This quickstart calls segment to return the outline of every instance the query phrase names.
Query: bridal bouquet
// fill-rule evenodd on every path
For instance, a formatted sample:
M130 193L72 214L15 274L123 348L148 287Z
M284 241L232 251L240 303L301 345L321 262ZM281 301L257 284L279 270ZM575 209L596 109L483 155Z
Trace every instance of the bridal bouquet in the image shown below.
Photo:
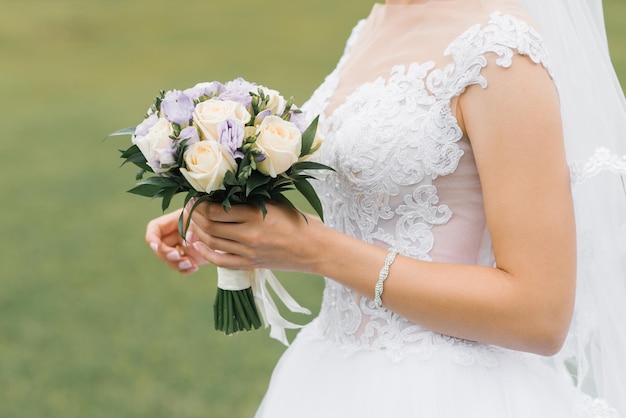
M186 90L161 91L140 125L115 132L110 136L132 135L132 146L125 150L121 150L124 163L132 163L141 168L136 177L138 184L128 192L152 198L161 198L164 212L177 193L186 193L184 203L190 207L190 214L201 203L207 201L221 203L225 210L236 204L249 204L257 206L265 217L266 209L265 202L271 199L294 206L284 195L286 191L296 189L305 197L319 216L323 217L321 203L308 180L313 178L306 170L331 168L307 160L320 146L322 141L317 132L317 117L308 125L303 113L290 100L286 100L277 91L239 79L225 83L215 82L201 83ZM284 329L299 327L281 317L266 287L266 283L292 312L310 313L296 303L269 270L257 269L251 271L218 269L218 287L214 308L216 329L230 334L243 330L259 329L262 318L266 326L271 325L271 336L287 344ZM182 214L179 220L179 233L184 237L189 226L190 216L185 220Z

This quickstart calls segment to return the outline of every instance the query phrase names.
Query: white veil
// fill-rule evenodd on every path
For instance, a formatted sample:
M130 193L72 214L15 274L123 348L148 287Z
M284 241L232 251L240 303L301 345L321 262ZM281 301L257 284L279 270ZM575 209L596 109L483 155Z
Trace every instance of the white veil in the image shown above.
M591 396L605 399L626 417L626 189L623 184L626 171L626 102L609 57L601 0L517 0L535 20L548 45L561 102L567 154L571 169L577 223L578 255L577 299L574 318L566 346L556 358L559 363L565 362L580 388Z

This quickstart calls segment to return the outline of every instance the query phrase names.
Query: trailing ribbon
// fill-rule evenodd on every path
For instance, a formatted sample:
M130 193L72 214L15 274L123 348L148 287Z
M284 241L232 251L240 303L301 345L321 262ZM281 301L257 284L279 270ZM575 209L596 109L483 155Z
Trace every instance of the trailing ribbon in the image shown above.
M297 329L303 326L288 321L281 316L271 294L270 289L274 292L280 301L292 312L306 314L312 313L307 309L298 304L282 285L270 269L236 270L222 268L218 268L218 288L227 291L238 291L251 288L256 306L266 328L270 327L270 337L278 340L287 346L289 345L286 335L285 329Z
M298 304L282 285L270 269L255 269L252 280L253 292L258 309L262 317L266 327L270 326L270 337L280 341L288 347L289 343L285 333L285 329L299 329L303 326L288 321L281 316L269 291L268 286L272 289L280 301L292 312L300 313L310 315L310 311Z

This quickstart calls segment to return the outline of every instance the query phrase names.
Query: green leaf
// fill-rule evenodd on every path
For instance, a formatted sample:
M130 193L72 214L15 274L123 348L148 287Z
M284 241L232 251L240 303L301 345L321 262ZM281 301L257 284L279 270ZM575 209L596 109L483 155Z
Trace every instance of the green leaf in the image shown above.
M146 172L154 173L153 169L145 162L140 162L142 161L134 162L133 160L133 164L135 165Z
M298 190L306 199L315 211L320 217L323 222L323 210L322 205L314 189L307 180L301 180L294 183L295 186Z
M276 179L272 186L272 188L276 188L281 187L285 185L291 185L294 183L294 179L291 178L284 175L281 175L280 177Z
M136 129L136 126L131 126L119 130L109 134L107 136L105 139L109 137L116 136L133 135Z
M125 165L127 163L132 163L136 164L138 163L142 164L146 164L147 162L143 154L139 153L140 154L133 154L128 157L127 156L125 160L121 165L121 166Z
M281 193L289 191L294 190L294 184L296 183L288 183L290 184L283 185L279 187L275 187L270 190L270 193L273 195L277 193Z
M223 182L225 186L237 186L238 184L237 178L236 178L234 173L231 171L227 171L225 174L224 180Z
M176 194L179 190L181 186L180 180L174 178L157 176L149 177L138 182L132 189L128 190L129 193L137 194L143 196L155 198L156 197L163 197L167 196L171 193ZM173 188L173 192L168 191Z
M285 196L281 193L278 193L272 196L273 201L274 200L282 203L287 205L296 210L299 211L293 203Z
M186 232L184 222L184 215L185 211L183 209L179 218L178 223L178 231L180 236L184 239L185 239ZM184 199L183 208L186 207L189 202L192 199L200 195L200 192L199 192L194 189L191 189L187 194Z
M165 212L168 208L171 202L172 198L176 195L178 191L178 187L174 188L170 188L163 190L162 199L162 211Z
M159 186L147 184L140 184L128 190L127 192L147 197L153 198L158 197L159 193L163 188Z
M317 180L317 178L311 175L307 174L301 174L297 173L296 175L292 174L291 177L292 178L294 183L300 180L305 179L312 179Z
M227 197L221 202L222 206L223 207L225 212L228 212L229 209L232 208L232 203L231 203L229 198Z
M149 185L158 186L162 188L177 187L181 186L181 180L174 177L157 176L153 176L142 180L136 184L141 185Z
M208 202L212 201L211 197L207 194L202 194L194 203L190 209L188 213L188 217L185 223L182 218L183 218L184 210L181 214L179 221L179 233L181 237L185 238L188 229L191 222L191 216L196 209L200 204L204 202Z
M143 177L147 170L146 170L143 168L141 168L137 173L134 179L138 181L143 179Z
M323 164L311 161L304 161L295 163L291 167L291 172L297 172L305 170L328 170L335 171L333 168Z
M243 188L242 187L237 185L238 186L236 186L229 188L227 194L226 199L230 200L231 198L238 197L242 194L243 190Z
M136 145L134 145L125 150L119 150L121 153L120 159L121 158L125 159L123 163L119 167L123 166L127 163L132 163L146 171L153 172L152 168L148 166L147 162L144 156Z
M252 198L261 197L269 200L272 197L269 191L265 189L261 188L262 189L255 189L249 197L250 198Z
M319 116L317 116L305 130L302 135L302 146L301 150L300 157L301 158L309 154L316 135L317 128Z
M249 199L248 198L248 203L255 206L261 210L264 219L267 214L267 211L265 203L265 199L259 196L259 197L254 196Z
M252 191L261 186L268 184L272 180L271 178L256 171L247 179L246 185L246 196L250 195Z
M176 161L175 166L180 167L186 167L184 159L184 152L187 146L188 141L189 143L189 138L187 138L177 142L175 145L175 151Z
M121 154L120 158L128 158L128 157L137 153L141 153L141 152L137 145L133 145L131 146L125 150L118 150L120 151L122 155Z

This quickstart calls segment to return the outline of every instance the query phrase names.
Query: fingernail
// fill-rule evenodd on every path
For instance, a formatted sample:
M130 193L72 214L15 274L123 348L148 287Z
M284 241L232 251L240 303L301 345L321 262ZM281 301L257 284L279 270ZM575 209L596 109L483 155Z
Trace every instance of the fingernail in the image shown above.
M178 265L179 270L185 270L189 269L193 267L193 265L190 260L185 260L181 262Z
M196 266L193 266L193 267L189 269L184 271L185 274L191 274L196 272L200 269Z
M188 230L186 234L185 239L187 242L191 242L194 241L195 237L195 236L191 230Z
M158 244L154 242L150 242L149 247L150 245L150 247L154 252L158 252Z
M180 255L178 251L172 251L166 254L166 259L170 261L176 261L180 260Z
M202 242L201 241L197 241L192 243L193 248L197 251L200 252L206 251L208 248L208 246Z

